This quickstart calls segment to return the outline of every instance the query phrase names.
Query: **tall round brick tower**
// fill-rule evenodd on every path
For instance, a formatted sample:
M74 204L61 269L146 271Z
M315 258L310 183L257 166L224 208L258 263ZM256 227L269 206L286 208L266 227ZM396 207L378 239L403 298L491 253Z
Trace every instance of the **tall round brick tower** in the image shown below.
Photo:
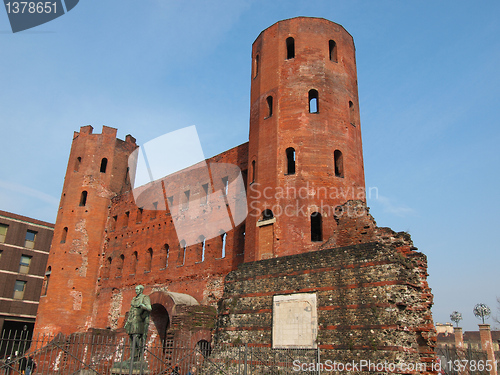
M335 207L353 199L365 200L363 158L359 114L355 50L352 36L341 26L325 19L300 17L278 22L262 32L253 44L252 57L251 111L250 116L248 190L249 213L246 224L245 262L317 250L321 244L329 238L336 226Z
M92 134L92 126L84 126L74 135L49 257L34 333L67 334L87 330L90 326L91 322L103 245L105 227L108 219L111 198L131 188L128 178L128 156L137 147L133 137L127 136L125 142L116 138L116 129L104 126L101 134Z

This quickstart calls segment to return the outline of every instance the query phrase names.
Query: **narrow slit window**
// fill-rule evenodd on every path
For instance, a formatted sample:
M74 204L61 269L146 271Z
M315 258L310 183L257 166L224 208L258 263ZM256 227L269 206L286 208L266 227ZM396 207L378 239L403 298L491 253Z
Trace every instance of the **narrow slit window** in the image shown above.
M320 213L316 212L315 212L311 214L311 241L322 241L322 217Z
M117 272L116 277L121 277L123 273L123 269L125 256L122 253L119 258L119 261L117 265Z
M41 296L46 296L47 294L50 279L51 271L51 267L50 265L47 269L46 273L45 271L45 276L43 281L42 292Z
M267 104L268 108L268 113L267 118L272 117L273 113L273 98L272 96L268 96L266 99Z
M254 64L254 78L259 74L260 64L260 57L258 53L255 57Z
M151 213L151 217L152 219L156 218L158 209L158 202L154 202L152 203L153 205L153 209Z
M292 147L286 149L287 167L287 175L294 174L295 174L295 152L294 148L290 148Z
M227 233L223 232L221 235L222 248L221 251L221 258L225 258L226 254L226 245Z
M189 206L190 190L188 190L184 192L184 201L182 205L182 209L185 210L186 210L190 207Z
M181 240L180 245L180 250L182 257L182 262L181 266L184 266L186 258L186 242L183 240Z
M79 171L81 163L82 158L81 157L77 157L76 161L75 162L74 171L77 172Z
M202 204L203 205L208 203L208 196L209 184L207 183L202 185L202 193L203 195L201 199L200 200L200 204Z
M129 167L127 167L125 176L125 180L124 181L126 185L130 184L129 173Z
M330 61L337 62L338 62L337 53L337 45L335 41L333 40L329 40L329 57Z
M102 173L106 173L107 165L108 161L107 158L103 158L101 162L100 171Z
M136 250L133 254L132 259L131 270L131 274L136 274L138 261L138 254Z
M138 208L137 213L136 219L136 223L141 223L142 221L143 212L143 208L141 207L142 208Z
M111 231L115 231L116 230L117 218L118 218L116 215L112 217L111 224Z
M341 151L339 150L335 150L334 153L334 160L335 176L338 177L344 177L343 163L343 156Z
M309 92L308 96L309 98L309 112L312 113L317 113L319 112L318 99L319 95L317 90L313 89L312 88Z
M87 191L82 191L81 196L80 202L79 206L84 207L82 206L86 206L87 201L88 193Z
M288 59L293 59L295 56L295 45L294 38L292 37L290 37L286 39L287 58Z
M67 243L66 242L68 231L68 227L64 227L63 230L61 237L61 239L60 243L65 244L63 243Z
M125 218L124 225L122 226L127 227L128 225L130 216L130 212L128 210L126 213L125 211L125 216L124 220Z
M254 159L251 164L251 183L254 183L256 179L256 162Z
M228 192L229 184L229 178L230 177L226 176L222 178L223 188L223 194L227 196Z
M170 245L166 244L163 246L164 260L164 266L165 268L168 267L169 257L169 246Z
M204 262L205 258L206 246L206 238L202 235L201 237L200 235L201 245L201 262Z
M351 101L349 101L349 117L351 125L355 126L354 106L354 103Z

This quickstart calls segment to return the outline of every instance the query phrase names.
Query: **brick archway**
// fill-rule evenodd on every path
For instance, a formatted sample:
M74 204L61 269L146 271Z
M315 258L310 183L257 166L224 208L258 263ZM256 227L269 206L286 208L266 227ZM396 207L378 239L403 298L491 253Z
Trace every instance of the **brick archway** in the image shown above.
M157 291L152 293L149 295L151 304L159 304L163 306L167 312L170 318L176 314L175 309L176 305L186 305L190 306L195 305L199 305L198 301L193 297L187 294L178 293L170 292Z
M202 312L206 311L211 316L211 308L206 306L201 306L195 298L186 294L171 292L157 291L149 295L153 309L156 314L152 314L151 319L157 330L161 341L167 339L179 340L185 343L189 343L188 346L194 348L201 339L211 343L211 330L197 325L194 329L192 322L193 316L192 311ZM187 322L187 325L180 329L175 322L172 326L172 321L178 321Z

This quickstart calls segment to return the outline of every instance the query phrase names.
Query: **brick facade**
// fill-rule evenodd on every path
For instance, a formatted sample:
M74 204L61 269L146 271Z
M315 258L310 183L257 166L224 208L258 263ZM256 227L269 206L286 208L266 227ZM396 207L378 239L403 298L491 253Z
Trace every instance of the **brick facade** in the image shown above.
M248 217L231 231L188 246L176 234L174 220L184 220L188 237L203 236L200 227L190 222L187 215L173 215L168 208L172 201L179 201L184 191L189 191L189 205L203 196L200 169L193 168L143 188L134 201L127 169L127 158L137 147L131 135L124 141L116 139L116 129L104 127L102 134L92 134L92 127L84 127L74 136L49 263L52 268L51 288L41 304L36 329L40 332L84 332L90 328L118 330L122 328L136 284L143 284L153 303L152 319L156 336L161 340L172 335L193 342L201 340L239 341L268 346L272 344L273 296L308 292L317 295L317 343L320 348L338 350L340 358L352 358L353 350L393 360L431 361L435 337L431 314L432 295L426 281L426 258L413 247L409 235L377 227L366 206L354 43L343 27L324 19L300 17L279 22L263 31L253 44L249 142L207 159L208 165L233 164L241 170L247 190ZM202 209L213 213L211 219L216 224L225 209L207 200ZM213 189L224 190L223 180L213 177Z

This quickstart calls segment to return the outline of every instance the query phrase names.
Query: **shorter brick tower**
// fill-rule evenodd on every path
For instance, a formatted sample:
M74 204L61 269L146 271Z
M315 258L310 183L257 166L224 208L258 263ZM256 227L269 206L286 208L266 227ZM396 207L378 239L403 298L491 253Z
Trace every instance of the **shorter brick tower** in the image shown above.
M112 197L130 189L127 164L130 153L136 148L135 139L128 134L125 141L116 138L116 129L104 126L101 134L92 134L92 126L84 126L74 135L51 248L45 275L46 294L41 297L35 329L39 333L56 333L61 332L67 334L77 331L84 331L89 328L91 313L94 305L98 271L100 264L102 243Z
M365 201L363 160L359 116L354 42L350 34L341 26L325 19L300 17L278 22L262 32L253 44L252 55L253 61L249 142L249 171L248 186L249 214L247 218L245 262L296 254L316 250L335 230L335 207L354 199Z

